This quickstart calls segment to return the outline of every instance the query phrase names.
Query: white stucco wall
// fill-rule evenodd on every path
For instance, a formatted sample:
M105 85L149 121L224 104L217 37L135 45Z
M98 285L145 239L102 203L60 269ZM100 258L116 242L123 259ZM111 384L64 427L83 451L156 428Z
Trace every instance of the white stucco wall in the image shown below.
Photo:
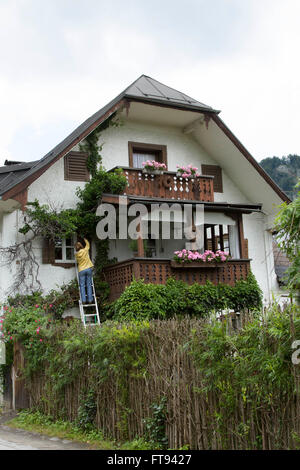
M68 181L64 180L64 159L62 158L56 162L43 174L29 186L28 193L28 201L34 201L34 199L38 199L41 204L50 204L55 207L63 209L76 207L75 206L78 199L75 193L77 187L83 188L85 184L84 182L72 181Z

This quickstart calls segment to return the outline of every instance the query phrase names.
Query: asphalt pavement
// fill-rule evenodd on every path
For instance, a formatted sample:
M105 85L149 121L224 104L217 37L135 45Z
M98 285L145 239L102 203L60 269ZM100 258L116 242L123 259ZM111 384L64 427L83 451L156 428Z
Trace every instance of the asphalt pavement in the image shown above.
M61 439L57 437L51 437L34 432L24 431L26 430L12 428L6 425L6 422L12 419L17 414L10 413L1 415L0 420L0 451L3 450L88 450L92 449L88 445L65 439Z

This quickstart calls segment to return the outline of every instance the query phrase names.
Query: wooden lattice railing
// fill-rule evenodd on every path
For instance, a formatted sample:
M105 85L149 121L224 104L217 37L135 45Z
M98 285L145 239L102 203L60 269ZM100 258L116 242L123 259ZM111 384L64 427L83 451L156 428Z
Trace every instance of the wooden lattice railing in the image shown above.
M122 167L127 180L128 184L124 194L126 195L179 200L192 200L206 202L214 202L213 177L209 176L200 176L193 179L187 179L177 176L176 172L167 171L160 175L143 173L141 169Z
M109 266L104 269L104 276L110 287L110 300L114 300L118 298L128 285L132 282L133 278L137 279L144 279L145 283L161 284L165 284L168 278L172 277L190 284L196 283L203 284L208 280L215 284L222 283L233 286L237 280L245 280L250 270L250 260L230 260L225 263L221 263L211 266L189 265L176 267L172 266L173 263L169 260L164 259L138 258L134 258Z

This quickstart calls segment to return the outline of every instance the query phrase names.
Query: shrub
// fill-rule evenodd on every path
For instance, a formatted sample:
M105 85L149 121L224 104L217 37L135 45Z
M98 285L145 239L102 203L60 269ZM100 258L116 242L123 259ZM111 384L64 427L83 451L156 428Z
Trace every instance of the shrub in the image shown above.
M120 297L111 307L110 314L114 319L127 321L143 319L166 319L186 315L199 317L203 318L209 316L213 312L221 312L222 310L229 309L236 311L240 311L244 309L258 309L261 307L262 293L253 274L250 273L245 281L238 281L233 287L228 285L222 284L215 285L208 281L203 285L196 283L189 285L182 281L178 281L174 279L168 279L165 285L145 284L143 280L134 281L125 290Z

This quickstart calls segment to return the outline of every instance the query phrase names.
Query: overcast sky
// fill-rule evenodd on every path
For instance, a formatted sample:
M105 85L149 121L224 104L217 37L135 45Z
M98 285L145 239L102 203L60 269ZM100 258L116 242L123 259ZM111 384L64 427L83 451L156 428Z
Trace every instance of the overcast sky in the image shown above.
M299 80L300 74L299 55L300 41L300 0L105 0L0 0L0 165L5 158L24 161L39 159L89 116L106 104L142 74L148 75L195 98L223 112L219 115L257 160L274 155L281 156L300 152L299 124L300 102Z

